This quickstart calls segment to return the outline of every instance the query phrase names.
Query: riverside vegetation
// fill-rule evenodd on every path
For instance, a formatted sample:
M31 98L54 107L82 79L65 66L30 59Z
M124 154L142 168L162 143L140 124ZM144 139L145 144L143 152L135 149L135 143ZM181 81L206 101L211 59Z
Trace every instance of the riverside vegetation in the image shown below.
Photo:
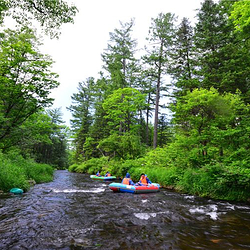
M30 188L30 185L38 183L48 182L53 180L53 176L54 168L47 164L39 164L30 159L26 160L19 154L14 153L4 154L0 153L0 163L1 161L0 170L0 189L4 192L9 192L10 189L14 187L18 187L26 191Z

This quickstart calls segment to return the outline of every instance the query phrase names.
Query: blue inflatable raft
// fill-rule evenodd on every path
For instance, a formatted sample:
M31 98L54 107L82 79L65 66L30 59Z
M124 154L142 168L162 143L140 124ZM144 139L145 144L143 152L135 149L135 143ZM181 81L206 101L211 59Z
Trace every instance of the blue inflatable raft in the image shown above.
M109 186L110 189L114 192L120 192L137 193L147 193L158 192L160 189L160 185L157 183L153 183L147 186L127 185L120 183L111 183Z
M90 178L93 179L100 180L111 181L116 179L116 176L111 176L107 177L103 176L90 175Z
M12 188L10 191L10 193L17 194L23 194L23 190L19 188Z

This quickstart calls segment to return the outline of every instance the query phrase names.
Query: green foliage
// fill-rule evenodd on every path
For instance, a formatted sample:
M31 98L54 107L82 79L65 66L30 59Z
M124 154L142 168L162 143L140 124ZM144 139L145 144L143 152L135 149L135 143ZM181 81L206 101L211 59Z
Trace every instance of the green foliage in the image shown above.
M98 170L103 176L109 169L109 165L108 158L106 157L103 157L99 158L93 158L80 164L74 164L69 167L69 171L73 171L79 173L84 173L95 174Z
M64 23L73 23L73 18L76 14L78 10L74 5L70 6L66 1L58 0L51 0L47 1L41 0L34 1L24 0L18 1L20 0L14 0L10 1L4 0L0 0L0 24L2 21L4 16L7 14L11 15L13 19L15 19L19 24L31 26L32 20L35 20L39 22L44 31L52 37L57 37L60 33L60 26Z
M63 121L60 120L61 115L60 113L60 109L52 109L45 112L38 112L32 115L18 128L20 132L18 137L20 142L18 144L15 148L20 150L20 153L27 158L31 158L40 163L45 163L53 166L59 169L65 169L68 165L68 154L67 147L68 129L65 125L59 124ZM57 118L54 116L58 116Z
M4 151L12 146L17 145L21 138L22 130L20 127L30 116L51 104L53 100L49 97L51 89L56 88L59 84L56 80L57 76L58 75L50 71L52 64L52 60L46 55L41 54L37 47L40 44L33 31L28 28L23 28L17 31L9 30L5 31L0 38L0 90L1 94L0 99L0 146Z
M54 170L50 165L46 164L38 164L31 160L29 160L27 165L26 166L25 170L26 172L26 176L30 179L34 180L37 184L40 183L49 182L53 180L53 176Z
M68 169L68 171L72 172L76 172L77 167L78 169L79 164L73 163L75 164L70 165Z
M182 191L197 195L215 198L221 199L242 201L249 199L250 183L250 169L232 166L225 166L221 164L216 164L214 165L207 165L200 169L191 169L186 170L183 176L177 185L177 188Z
M107 114L106 118L110 119L110 123L114 129L115 127L117 131L123 131L121 132L135 131L135 123L138 112L146 107L145 102L145 95L140 93L138 90L131 88L125 88L119 89L114 91L103 103L103 107Z
M230 16L233 20L235 27L236 30L243 31L246 33L249 31L250 27L250 2L245 0L241 0L241 1L234 2L232 11L231 12L231 16Z
M92 122L92 118L91 111L94 99L95 91L95 85L94 78L90 77L85 81L79 83L78 89L79 93L74 93L71 97L73 104L68 108L72 113L73 120L71 118L72 130L75 134L73 142L76 148L75 155L76 161L81 157L86 157L83 150L83 146L89 134L90 127Z
M53 180L53 174L54 170L51 166L44 164L40 164L36 163L32 160L25 160L21 155L14 152L12 152L6 155L1 153L0 154L0 189L7 192L12 188L17 187L22 189L26 191L29 189L30 185L28 180L32 180L37 183L48 182Z
M95 139L91 137L87 137L83 146L84 155L84 159L87 160L100 156L100 151L98 151L97 147L98 143Z
M108 156L112 158L125 159L133 159L138 157L142 155L145 151L145 147L141 144L140 139L138 136L128 133L126 133L122 135L114 134L110 135L109 137L100 141L98 147L103 153L103 155L110 155Z
M110 84L111 88L111 92L116 89L130 87L134 87L137 78L134 74L138 73L137 61L134 56L136 48L136 41L131 37L132 29L134 25L134 19L132 19L128 22L124 23L120 22L120 29L115 29L114 32L110 32L110 39L106 51L102 54L102 58L104 63L103 68L107 71Z

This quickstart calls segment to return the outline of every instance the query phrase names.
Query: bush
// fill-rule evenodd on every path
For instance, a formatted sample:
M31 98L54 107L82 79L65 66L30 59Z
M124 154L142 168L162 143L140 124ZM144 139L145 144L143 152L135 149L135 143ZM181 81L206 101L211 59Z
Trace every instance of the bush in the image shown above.
M109 166L108 159L107 157L104 157L100 158L93 158L84 162L79 165L75 164L70 166L69 171L80 173L84 173L95 174L98 170L102 174L107 173L104 171L108 171Z
M54 171L52 167L46 164L40 164L36 163L32 160L25 160L22 156L15 152L12 152L7 155L0 153L0 189L6 192L15 187L20 188L26 191L29 189L30 185L28 181L31 179L38 183L51 181L53 178L53 171Z
M74 165L70 165L68 169L70 172L75 172L77 168L79 165L80 164L72 164Z
M33 180L37 183L49 182L53 180L53 175L54 169L50 166L46 164L40 164L36 163L32 160L27 161L27 163L28 163L25 168L28 179L32 179Z

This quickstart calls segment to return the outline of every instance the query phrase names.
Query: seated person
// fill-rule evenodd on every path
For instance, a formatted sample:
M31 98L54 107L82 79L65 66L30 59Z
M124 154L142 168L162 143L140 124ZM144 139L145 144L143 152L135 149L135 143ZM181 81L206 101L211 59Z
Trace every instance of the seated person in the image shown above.
M101 173L100 175L99 170L96 174L96 176L101 176Z
M111 176L110 172L107 171L105 175L105 177L110 177Z
M134 185L134 182L131 180L130 175L131 174L127 173L125 178L123 178L122 183L122 184L129 185Z
M153 183L148 179L147 174L146 176L143 172L141 175L141 177L138 183L140 185L148 185Z

